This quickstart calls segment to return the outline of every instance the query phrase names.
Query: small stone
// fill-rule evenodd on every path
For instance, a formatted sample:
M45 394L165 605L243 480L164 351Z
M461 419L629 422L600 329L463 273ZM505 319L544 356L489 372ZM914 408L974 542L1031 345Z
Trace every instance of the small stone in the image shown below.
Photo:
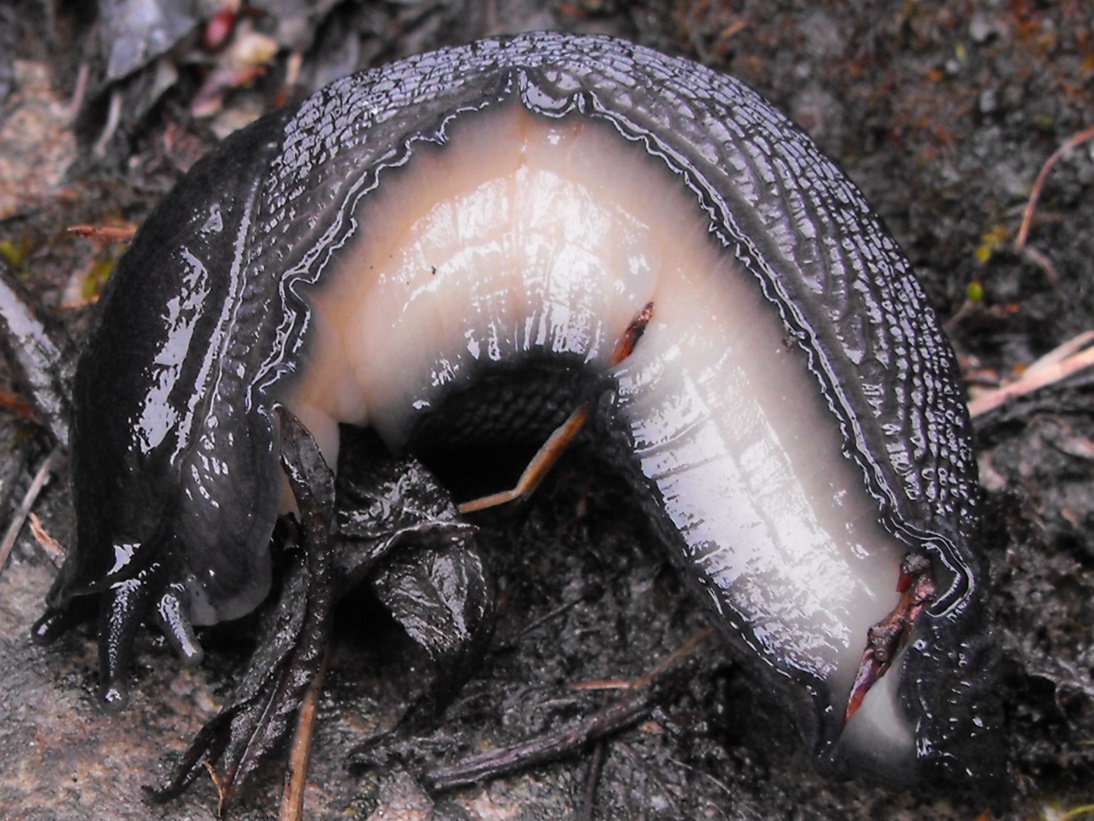
M984 14L974 14L969 24L969 35L973 42L978 44L982 44L993 38L1002 34L1002 29L997 20Z

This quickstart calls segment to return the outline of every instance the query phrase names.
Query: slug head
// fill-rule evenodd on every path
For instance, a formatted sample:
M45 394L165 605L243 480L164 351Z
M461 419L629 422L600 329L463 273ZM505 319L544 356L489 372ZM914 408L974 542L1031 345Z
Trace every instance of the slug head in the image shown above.
M116 268L100 302L99 318L78 363L73 390L73 421L70 457L77 538L47 599L47 611L33 633L45 642L98 609L103 701L115 709L125 703L125 674L134 634L145 617L157 623L181 657L195 662L201 654L190 625L240 617L261 602L271 584L268 546L281 496L271 421L252 398L248 348L224 349L226 307L240 299L241 237L247 233L262 174L279 143L283 116L279 114L226 140L218 151L201 160L149 217Z

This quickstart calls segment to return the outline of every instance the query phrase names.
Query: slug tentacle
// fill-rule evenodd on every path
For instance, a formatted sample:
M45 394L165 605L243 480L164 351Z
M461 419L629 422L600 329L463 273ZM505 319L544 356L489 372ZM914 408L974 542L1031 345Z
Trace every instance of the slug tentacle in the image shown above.
M188 604L189 598L185 586L177 582L168 585L166 591L155 604L154 620L177 657L190 666L198 666L204 658L204 652L192 626Z
M128 703L127 679L133 639L141 623L152 608L153 601L159 596L164 584L164 566L159 562L153 562L133 577L113 584L100 601L99 626L100 683L99 688L100 699L106 709L113 712L122 710Z
M340 424L374 428L392 449L522 432L545 435L586 405L596 448L633 486L657 536L742 659L791 706L822 770L839 776L866 770L895 783L930 775L959 779L996 773L991 673L971 662L991 655L981 568L974 552L977 481L964 396L953 353L906 260L858 191L800 130L739 82L688 62L608 38L530 34L442 50L337 81L291 110L254 124L201 163L147 222L119 266L76 380L73 466L79 540L53 592L42 630L51 633L79 596L103 598L104 681L117 693L136 622L154 599L180 653L198 654L185 613L198 625L240 616L257 606L270 585L269 541L282 497L271 411L280 402L308 428L329 465L338 463ZM651 302L656 309L629 357L612 358L618 332ZM936 591L931 601L896 590L909 554ZM897 632L863 657L871 629L892 622Z

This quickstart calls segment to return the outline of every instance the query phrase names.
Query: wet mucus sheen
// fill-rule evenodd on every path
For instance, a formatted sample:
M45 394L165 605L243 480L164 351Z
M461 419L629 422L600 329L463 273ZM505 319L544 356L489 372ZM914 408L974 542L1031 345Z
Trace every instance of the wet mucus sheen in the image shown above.
M235 137L195 169L146 225L120 266L77 379L74 470L79 542L53 591L40 633L56 632L74 597L101 593L104 693L124 701L125 658L137 623L150 608L185 655L198 653L189 626L238 617L256 607L269 588L268 541L282 498L269 408L281 400L306 423L333 465L340 423L373 426L394 449L437 436L488 437L514 428L547 430L586 400L607 459L632 482L657 534L731 642L789 705L827 773L870 772L899 783L929 772L978 776L992 769L980 739L990 729L979 700L985 685L979 569L968 548L974 525L975 473L953 357L900 252L853 188L803 135L748 89L698 66L609 39L530 35L426 55L341 81ZM910 552L928 556L937 591L900 656L845 728L843 716L869 627L894 608L901 559ZM654 315L632 355L610 366L615 343L647 303ZM474 387L490 384L488 405Z

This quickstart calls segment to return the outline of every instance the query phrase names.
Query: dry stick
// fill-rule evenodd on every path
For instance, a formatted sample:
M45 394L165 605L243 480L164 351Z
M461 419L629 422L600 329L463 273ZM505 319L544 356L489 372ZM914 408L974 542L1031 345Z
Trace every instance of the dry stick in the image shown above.
M595 815L596 801L596 794L608 753L607 742L602 738L597 740L588 769L584 785L582 805L575 814L574 821L591 821ZM690 654L714 632L711 628L705 628L697 633L680 648L657 665L641 678L630 684L631 689L641 689L647 687L655 678L683 657ZM601 682L606 685L605 689L617 689L611 686L614 682ZM592 686L580 689L594 689L598 683L594 682Z
M213 784L218 796L218 802L217 817L222 819L225 815L225 809L228 796L227 792L228 788L221 777L216 770L212 762L207 759L202 759L202 764L205 768Z
M643 719L653 707L655 697L648 691L633 691L597 713L592 719L572 728L467 758L453 765L438 767L424 774L422 780L427 790L435 793L473 784L540 764L551 762L591 742L633 725Z
M32 512L29 516L29 522L31 533L40 547L57 569L62 568L67 552L64 545L47 531L37 514Z
M331 562L330 542L334 500L333 476L303 424L285 408L280 406L276 409L282 437L282 463L294 496L298 501L307 552L306 566L310 577L303 625L304 635L318 635L322 641L322 655L300 703L279 816L280 821L298 821L304 817L303 801L316 716L316 705L329 660L329 640L334 602L332 584L329 574ZM309 652L299 659L299 641L293 651L298 660L290 660L289 670L299 661L307 663ZM325 500L327 492L331 495L329 508Z
M60 458L60 448L55 448L42 464L33 479L22 501L13 514L12 519L0 545L0 572L2 572L16 540L40 493L48 481Z
M301 821L303 814L304 794L314 731L318 696L321 691L329 659L329 645L324 651L323 659L317 672L305 694L300 707L290 755L288 771L279 814L279 821Z
M107 120L101 131L98 139L93 146L92 151L93 157L102 159L105 155L110 139L116 131L122 115L122 92L115 86L110 94L107 112Z
M7 468L10 475L9 480L0 490L0 521L7 521L9 512L16 504L16 496L19 489L15 478L25 474L28 468L32 463L33 452L32 454L33 442L26 441L11 454L11 462ZM3 562L0 562L0 572L3 568Z
M458 509L461 514L472 513L507 503L531 494L539 485L564 452L584 427L590 408L586 403L574 411L563 424L556 428L532 458L514 487L507 490L474 499L459 505Z
M970 401L968 405L970 415L974 418L980 416L1012 399L1025 395L1045 386L1062 380L1086 368L1094 366L1094 346L1075 353L1060 356L1061 349L1070 351L1089 341L1091 332L1087 332L1065 343L1032 365L1019 379L995 389L979 395Z
M136 233L137 227L136 223L126 222L119 224L104 225L86 224L70 225L66 230L67 232L84 238L113 243L130 241Z
M1031 229L1033 214L1048 175L1057 161L1070 150L1081 143L1094 137L1094 126L1072 136L1046 161L1038 175L1025 208L1018 236L1014 243L1014 249L1043 269L1050 284L1054 287L1059 283L1055 267L1049 258L1035 248L1027 245L1028 234Z
M1053 153L1043 166L1035 182L1025 209L1019 233L1014 244L1015 250L1022 251L1026 244L1031 225L1033 213L1049 172L1058 160L1071 149L1083 142L1094 138L1094 125L1074 135L1064 142L1057 151Z
M1094 364L1094 352L1080 350L1094 338L1094 332L1086 332L1064 343L1037 361L1017 380L980 395L969 402L970 415L975 418L1003 404L1010 399L1018 397L1065 378ZM1034 248L1026 246L1035 209L1048 175L1058 160L1070 150L1081 143L1094 138L1094 127L1090 127L1070 137L1046 161L1038 174L1025 208L1019 232L1014 244L1015 250L1025 254L1044 269L1052 281L1056 281L1055 270L1050 260Z
M596 742L584 783L582 805L575 814L574 821L592 821L595 815L596 799L596 794L607 757L608 748L604 738Z
M656 665L642 677L634 682L633 689L643 689L648 687L656 677L662 674L679 661L692 653L714 633L713 629L708 627L699 630L682 646Z
M1071 339L1066 341L1031 364L1022 376L1028 376L1058 365L1079 352L1094 341L1094 331L1088 331L1079 334Z
M66 107L65 116L70 120L75 120L82 106L87 89L90 72L90 66L87 60L81 62L78 71L75 87L71 98ZM93 26L91 36L94 36L96 26ZM89 42L94 42L94 40L89 40Z
M423 774L422 783L429 792L436 793L469 785L556 760L591 742L599 740L637 723L646 716L655 704L656 696L651 686L656 678L682 658L692 652L714 632L706 628L697 632L690 640L659 663L646 674L633 682L625 695L599 711L590 719L568 729L470 757L451 765L434 768Z

